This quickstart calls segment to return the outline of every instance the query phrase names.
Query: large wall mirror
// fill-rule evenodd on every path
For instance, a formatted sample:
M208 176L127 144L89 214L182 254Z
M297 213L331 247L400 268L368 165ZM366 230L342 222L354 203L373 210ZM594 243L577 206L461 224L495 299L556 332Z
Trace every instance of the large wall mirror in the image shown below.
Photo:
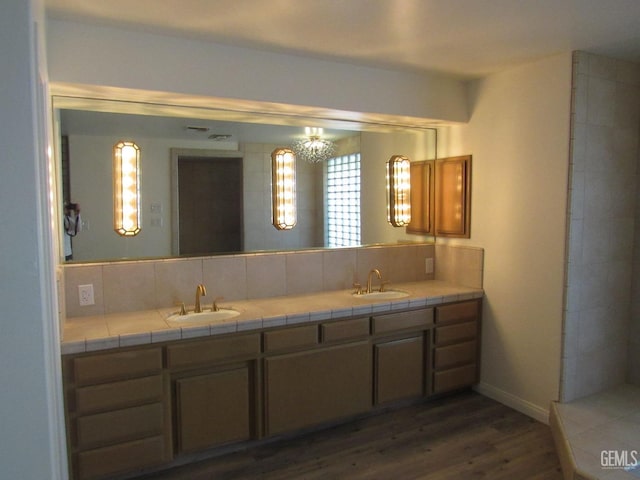
M329 118L198 107L125 100L54 95L53 102L57 162L60 168L57 195L60 203L66 200L79 204L82 222L80 231L72 238L74 262L112 261L126 259L158 258L189 254L203 255L271 250L291 250L325 247L326 177L326 161L313 164L297 159L298 224L290 231L278 231L271 224L271 151L305 138L305 127L323 127L323 137L335 143L337 156L360 153L360 185L361 245L419 239L402 229L392 227L386 223L385 163L392 155L401 154L417 161L436 158L436 129L423 125L412 128L403 125L348 118ZM122 140L135 142L141 150L141 232L133 237L118 236L113 229L112 154L114 144ZM221 242L219 246L182 252L177 244L201 245L199 230L215 231L217 236L236 235ZM177 220L182 217L192 219L189 233ZM181 204L177 198L191 198ZM61 245L65 233L60 231Z

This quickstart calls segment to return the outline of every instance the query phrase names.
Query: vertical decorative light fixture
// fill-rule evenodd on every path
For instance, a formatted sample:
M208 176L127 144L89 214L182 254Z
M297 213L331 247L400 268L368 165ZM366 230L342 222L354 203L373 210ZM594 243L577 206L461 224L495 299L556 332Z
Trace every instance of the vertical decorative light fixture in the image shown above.
M397 227L407 226L411 220L410 185L410 161L406 156L396 155L391 157L387 164L387 220L392 226Z
M279 230L290 230L297 224L296 199L296 157L294 151L288 148L280 148L272 151L272 222L275 228Z
M120 236L135 236L141 231L140 212L140 148L133 142L121 141L114 146L113 153L113 174L114 196L114 229Z

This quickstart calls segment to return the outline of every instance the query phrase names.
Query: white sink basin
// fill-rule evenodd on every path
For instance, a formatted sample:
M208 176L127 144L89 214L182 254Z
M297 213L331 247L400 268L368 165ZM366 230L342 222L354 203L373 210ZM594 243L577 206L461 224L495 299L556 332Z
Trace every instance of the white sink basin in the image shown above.
M167 322L178 324L189 323L193 324L194 323L204 324L208 323L219 322L233 318L239 315L241 312L231 309L221 308L217 311L204 311L200 313L191 312L184 315L177 313L173 314L167 318Z
M361 294L353 293L352 296L359 299L368 300L379 300L396 299L403 298L409 296L409 293L401 290L387 290L382 292L376 291L369 293L365 293Z

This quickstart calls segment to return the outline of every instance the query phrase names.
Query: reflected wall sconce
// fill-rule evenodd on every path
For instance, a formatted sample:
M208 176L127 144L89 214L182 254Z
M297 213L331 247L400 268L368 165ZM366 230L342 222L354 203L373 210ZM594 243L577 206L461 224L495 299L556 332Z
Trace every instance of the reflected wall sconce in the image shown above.
M135 236L141 231L140 210L140 149L134 142L122 141L113 146L113 176L114 198L114 229L120 236Z
M272 151L272 222L274 227L279 230L290 230L297 224L296 199L296 156L292 149L286 148L280 148Z
M305 130L306 139L298 141L292 147L296 155L303 160L309 163L318 163L326 160L334 155L336 150L336 147L334 143L328 140L322 138L323 132L323 128L313 127L306 127Z
M387 220L393 227L403 227L408 225L411 220L410 181L410 161L406 156L396 155L391 157L387 164L387 174L386 178L387 190Z

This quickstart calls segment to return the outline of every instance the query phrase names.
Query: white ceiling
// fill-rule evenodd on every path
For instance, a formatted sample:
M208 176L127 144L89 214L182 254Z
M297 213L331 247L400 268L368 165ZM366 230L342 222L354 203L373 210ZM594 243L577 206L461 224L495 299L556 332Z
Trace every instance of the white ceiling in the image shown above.
M220 43L335 60L349 63L404 70L444 72L464 77L477 77L542 57L570 50L584 50L617 58L640 62L640 0L107 0L45 0L48 15L55 18L97 23L214 41Z

